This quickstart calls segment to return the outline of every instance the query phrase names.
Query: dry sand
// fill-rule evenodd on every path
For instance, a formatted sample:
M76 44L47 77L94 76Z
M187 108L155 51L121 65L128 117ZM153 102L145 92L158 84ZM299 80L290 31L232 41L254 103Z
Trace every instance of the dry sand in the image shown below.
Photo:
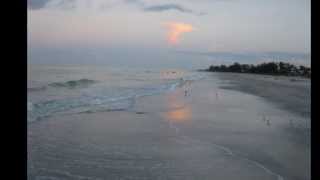
M245 74L235 73L214 73L215 76L217 76L223 80L228 82L228 84L232 84L234 86L226 86L223 88L238 90L243 92L252 94L263 97L267 100L274 103L276 105L298 115L310 118L311 108L311 84L310 79L303 78L297 77L277 76L265 75Z

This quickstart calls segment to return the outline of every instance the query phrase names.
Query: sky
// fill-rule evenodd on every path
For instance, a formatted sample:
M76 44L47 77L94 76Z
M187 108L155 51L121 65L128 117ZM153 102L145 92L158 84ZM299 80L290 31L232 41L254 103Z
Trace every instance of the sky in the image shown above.
M160 63L157 61L174 61L178 63L183 63L182 59L188 56L190 61L201 61L191 59L203 59L202 62L211 63L210 56L200 56L203 58L196 58L195 54L228 52L233 53L263 53L267 52L304 53L310 53L310 0L183 0L28 0L28 52L32 60L45 61L43 54L47 55L46 61L58 61L56 56L59 51L60 61L67 61L68 57L63 60L61 53L73 52L84 59L84 56L79 54L86 52L87 58L94 57L100 61L126 61L132 58L142 62ZM52 57L48 57L48 52L52 53ZM108 60L102 60L106 55Z

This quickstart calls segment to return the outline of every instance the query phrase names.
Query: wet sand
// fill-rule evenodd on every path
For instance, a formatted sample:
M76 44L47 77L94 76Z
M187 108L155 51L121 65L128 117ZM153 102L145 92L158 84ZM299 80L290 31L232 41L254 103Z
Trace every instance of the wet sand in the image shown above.
M161 95L145 97L138 100L134 108L127 111L87 113L55 117L28 124L28 173L29 179L149 179L172 179L176 180L201 179L246 180L255 179L284 179L301 180L310 179L310 163L309 124L310 118L298 115L287 109L278 107L273 100L269 102L265 98L221 87L226 85L223 75L210 75L207 79L196 81L189 85ZM185 89L188 93L185 97Z

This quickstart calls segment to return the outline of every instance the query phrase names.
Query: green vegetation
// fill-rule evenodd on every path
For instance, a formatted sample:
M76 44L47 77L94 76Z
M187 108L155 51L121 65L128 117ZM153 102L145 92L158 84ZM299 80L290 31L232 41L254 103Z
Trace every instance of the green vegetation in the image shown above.
M216 66L211 65L208 69L204 70L206 71L213 72L230 72L245 73L264 74L275 75L296 76L300 76L310 78L311 76L311 68L303 66L298 67L294 65L288 63L280 62L279 63L275 62L267 62L269 63L264 63L256 65L248 64L243 64L235 63L229 66L224 65Z

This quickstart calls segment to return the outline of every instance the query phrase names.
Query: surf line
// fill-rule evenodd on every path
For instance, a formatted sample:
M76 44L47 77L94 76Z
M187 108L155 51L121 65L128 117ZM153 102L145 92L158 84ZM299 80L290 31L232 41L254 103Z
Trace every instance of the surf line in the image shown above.
M284 178L280 175L276 173L275 173L261 164L255 161L251 160L247 158L241 157L239 155L239 158L243 159L257 166L258 167L259 167L265 171L266 172L272 175L277 177L277 180L284 180Z
M273 176L277 177L277 180L284 180L284 178L280 175L272 171L260 163L256 161L248 159L249 158L242 157L238 155L237 155L230 149L226 147L213 143L206 143L209 144L213 145L217 147L218 147L218 148L223 150L228 155L236 157L244 160L249 162L262 169L269 174L273 175ZM204 142L197 140L195 140L183 135L183 138L186 138L192 141L197 141L195 142L201 143L203 144Z
M242 159L250 163L255 165L255 166L260 168L264 170L267 173L271 175L276 177L277 179L278 180L284 180L284 178L280 175L272 171L260 163L256 161L248 159L249 158L242 157L236 154L230 149L224 146L213 143L204 142L202 141L193 139L187 136L183 135L180 132L182 131L176 131L177 135L179 134L181 138L185 139L185 140L190 142L191 141L202 144L213 145L224 151L227 155L233 156L237 158ZM179 128L175 127L173 127L175 126L170 124L170 128L174 128L179 130Z

